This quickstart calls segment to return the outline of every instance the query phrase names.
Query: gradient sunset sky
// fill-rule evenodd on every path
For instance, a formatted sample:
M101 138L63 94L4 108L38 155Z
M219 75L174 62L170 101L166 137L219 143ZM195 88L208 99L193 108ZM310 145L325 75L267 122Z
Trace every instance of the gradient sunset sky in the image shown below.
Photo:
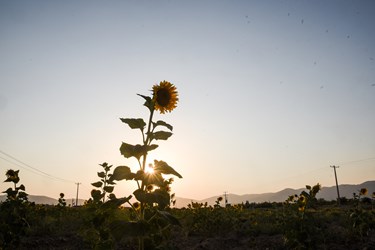
M148 118L147 109L142 106L144 100L135 94L149 95L153 85L163 80L171 81L178 89L180 101L177 108L169 114L155 116L174 126L174 135L167 141L162 141L149 158L166 161L182 175L183 179L176 178L171 190L181 197L201 199L227 192L237 194L275 192L287 187L298 188L319 183L325 186L335 186L332 164L340 166L337 171L339 184L358 184L375 178L375 1L339 1L0 1L0 174L0 181L5 180L5 171L11 168L20 170L21 181L29 194L50 196L56 199L62 191L68 197L75 197L77 182L81 183L80 198L90 198L91 183L98 180L96 173L101 170L100 163L107 162L115 166L126 165L137 171L136 160L122 158L119 149L122 141L133 144L142 143L139 134L120 121L119 117ZM127 196L133 192L137 185L120 182L115 189L117 196ZM9 183L0 183L0 191L7 190Z

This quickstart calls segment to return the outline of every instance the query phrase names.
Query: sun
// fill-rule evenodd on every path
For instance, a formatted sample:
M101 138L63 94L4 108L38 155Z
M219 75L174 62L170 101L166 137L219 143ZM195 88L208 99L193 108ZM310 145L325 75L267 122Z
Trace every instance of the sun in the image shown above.
M148 174L153 174L154 173L154 169L152 164L149 164L149 165L145 167L145 173Z

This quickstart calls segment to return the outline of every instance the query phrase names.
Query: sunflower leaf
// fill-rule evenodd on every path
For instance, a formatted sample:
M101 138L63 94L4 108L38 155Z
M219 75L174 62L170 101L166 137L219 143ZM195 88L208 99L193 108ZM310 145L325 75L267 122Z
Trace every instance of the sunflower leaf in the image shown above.
M151 97L138 94L136 95L138 95L145 99L144 107L145 105L150 111L154 110L154 104Z
M90 184L93 186L98 188L102 187L103 183L100 181L93 183Z
M164 161L160 161L154 160L154 171L157 173L167 174L171 174L176 176L180 178L182 178L182 176L165 162Z
M109 193L112 193L114 189L114 186L106 186L102 189L105 189L103 190Z
M127 124L128 124L131 129L138 129L143 130L146 125L146 124L142 118L120 118L121 121Z
M155 128L158 126L163 126L167 127L170 131L173 131L173 126L163 121L160 120L156 122L153 122L154 129Z
M167 140L171 135L172 137L172 133L171 132L163 131L158 131L150 134L151 139L162 140Z
M98 177L103 178L105 177L105 172L101 171L103 172L99 172L97 173Z
M112 181L119 181L124 179L129 180L133 179L135 175L135 174L131 172L130 168L126 166L119 166L115 168L113 174L110 178L109 180Z
M141 144L134 145L128 144L123 142L120 148L120 151L123 156L127 158L134 157L138 159L139 160L141 156L147 154L147 152L148 152L157 148L159 146L155 144L147 145L139 145Z

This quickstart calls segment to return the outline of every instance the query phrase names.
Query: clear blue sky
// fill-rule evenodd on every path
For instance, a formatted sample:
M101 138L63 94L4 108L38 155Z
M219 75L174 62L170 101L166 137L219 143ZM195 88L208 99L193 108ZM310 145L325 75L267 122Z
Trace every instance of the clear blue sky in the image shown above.
M375 178L375 1L6 1L0 3L0 150L47 174L47 176L33 170L0 153L0 172L4 173L8 168L20 169L21 180L29 194L47 195L56 198L63 191L67 197L75 197L76 187L75 182L80 182L80 197L87 198L102 162L118 165L127 165L136 170L136 162L122 157L118 151L122 141L135 144L140 142L140 137L117 118L124 117L147 117L147 111L142 105L144 101L135 94L149 94L153 84L165 79L175 84L179 91L180 101L176 110L169 114L156 117L174 125L174 135L151 155L151 159L164 160L183 175L184 179L176 179L172 187L177 196L199 199L228 192L238 194L272 192L288 187L298 188L319 182L324 186L335 185L332 165L339 165L338 174L340 183L360 183ZM131 194L136 186L121 182L115 190L118 196ZM0 183L1 192L10 184Z

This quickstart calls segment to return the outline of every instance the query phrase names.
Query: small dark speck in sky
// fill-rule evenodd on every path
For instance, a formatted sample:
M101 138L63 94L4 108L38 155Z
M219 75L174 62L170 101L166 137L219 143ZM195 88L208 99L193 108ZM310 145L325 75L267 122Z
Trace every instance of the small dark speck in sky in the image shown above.
M323 89L325 87L322 85L321 84L320 89Z
M314 61L314 65L318 64L316 63L318 62Z
M288 16L290 16L290 13L288 13Z
M371 84L372 87L375 87L375 84Z
M328 33L328 29L327 28L326 33Z
M372 57L368 58L373 61L375 59Z
M350 35L347 35L348 40L350 37Z
M304 19L302 19L301 22L302 25L304 23Z

